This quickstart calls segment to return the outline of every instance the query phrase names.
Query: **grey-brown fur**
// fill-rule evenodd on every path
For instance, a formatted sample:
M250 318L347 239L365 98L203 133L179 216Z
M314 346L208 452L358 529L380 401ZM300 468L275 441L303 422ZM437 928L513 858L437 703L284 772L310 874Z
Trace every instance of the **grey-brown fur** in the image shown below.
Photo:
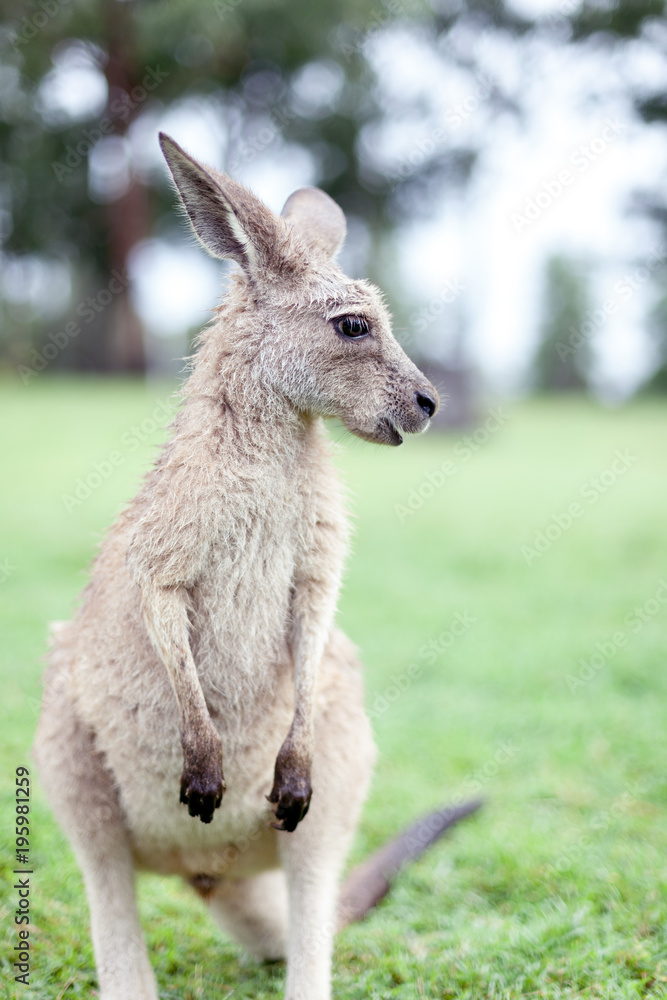
M396 343L378 290L344 276L333 260L346 232L341 211L324 193L308 188L292 196L278 218L238 183L193 161L167 136L161 143L193 228L210 253L234 259L240 268L201 343L170 438L142 487L104 540L75 619L55 629L35 751L45 789L82 867L89 899L101 1000L156 1000L157 994L137 915L133 886L135 867L183 876L201 890L216 920L254 954L267 958L287 957L287 1000L328 1000L339 877L370 778L374 750L355 651L333 622L348 538L347 516L321 417L336 416L360 438L398 445L403 432L421 432L437 404L437 394ZM364 316L369 333L353 341L332 321L343 316Z

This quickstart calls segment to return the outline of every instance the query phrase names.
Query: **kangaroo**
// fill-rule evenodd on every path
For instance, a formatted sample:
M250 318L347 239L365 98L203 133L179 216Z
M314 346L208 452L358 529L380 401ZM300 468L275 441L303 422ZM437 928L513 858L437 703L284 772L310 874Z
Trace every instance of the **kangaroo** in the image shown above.
M347 230L342 210L322 191L308 187L293 193L278 217L240 183L192 159L170 137L160 134L161 146L192 229L207 251L239 265L212 323L204 330L170 437L139 492L115 522L100 548L74 620L54 628L35 748L41 779L55 814L70 840L85 880L101 1000L158 1000L156 984L139 924L134 887L135 868L182 876L197 890L220 926L259 959L287 959L287 1000L329 1000L333 934L338 927L359 917L385 893L390 875L477 803L428 816L354 874L339 895L338 882L368 787L375 754L355 648L333 623L348 538L348 516L321 418L336 417L354 434L368 441L397 446L405 433L423 432L438 407L437 392L397 345L380 292L367 282L348 279L334 262Z

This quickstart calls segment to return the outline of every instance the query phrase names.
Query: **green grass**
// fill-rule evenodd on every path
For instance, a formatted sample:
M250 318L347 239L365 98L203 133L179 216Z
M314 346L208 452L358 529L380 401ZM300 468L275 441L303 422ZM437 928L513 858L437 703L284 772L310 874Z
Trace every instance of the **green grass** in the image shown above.
M339 453L355 511L356 538L340 609L339 620L362 650L380 757L352 860L359 860L412 817L454 797L483 794L487 805L399 878L390 896L369 919L340 935L336 946L334 991L338 998L629 998L667 995L667 737L665 728L667 605L653 600L667 574L665 403L645 402L612 413L578 401L543 401L505 407L509 419L466 461L459 435L429 434L392 451L344 439ZM97 541L123 501L133 492L162 432L159 428L143 442L131 430L168 396L168 386L51 379L43 377L25 388L5 382L0 388L4 485L0 499L0 565L6 559L11 573L0 585L3 627L2 706L2 858L8 878L1 905L7 957L14 943L12 791L14 768L29 762L47 621L70 616ZM94 996L95 978L81 878L36 785L33 805L32 986L14 988L9 958L3 958L2 997L53 998ZM216 932L196 900L176 881L140 878L141 910L163 998L281 997L282 968L257 968ZM582 514L529 565L521 550L576 501ZM62 498L116 450L121 456L111 475L68 513ZM456 469L419 509L401 519L396 511L448 458ZM632 464L592 504L581 488L612 465L617 449L630 451ZM458 612L468 624L458 637L450 632ZM600 642L607 652L581 675ZM440 635L442 651L427 655L426 645ZM638 606L646 620L628 618Z

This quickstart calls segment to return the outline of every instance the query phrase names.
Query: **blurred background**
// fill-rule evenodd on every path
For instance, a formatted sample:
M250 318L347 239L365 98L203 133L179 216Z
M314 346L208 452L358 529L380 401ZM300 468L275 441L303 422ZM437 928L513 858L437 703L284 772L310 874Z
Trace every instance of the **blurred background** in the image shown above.
M337 620L362 651L369 713L381 753L352 858L357 862L417 815L445 802L484 796L485 807L404 874L376 915L337 938L336 997L635 1000L667 996L667 623L667 418L667 23L664 0L198 0L7 0L0 35L0 417L4 490L0 490L0 770L9 779L0 785L0 913L13 913L13 769L27 765L39 708L48 621L71 618L95 546L154 460L175 409L177 376L224 288L226 265L205 257L179 218L156 136L163 128L194 155L246 182L276 211L299 185L319 184L344 207L350 230L341 261L349 274L372 278L387 293L400 341L448 397L435 429L394 449L374 447L333 429L356 531ZM282 997L282 969L250 965L208 925L186 886L152 877L139 879L141 911L164 1000ZM35 948L31 998L92 997L97 986L79 870L34 778L32 802ZM9 916L0 933L0 998L10 997L15 936Z
M666 293L667 35L663 0L332 0L322 6L302 0L170 0L33 0L10 6L0 37L0 364L26 383L39 371L174 373L220 293L220 264L205 258L178 220L156 136L164 128L193 154L245 181L276 210L299 185L318 184L339 201L349 217L349 235L342 262L350 274L369 276L388 291L399 338L452 395L443 419L467 421L480 385L508 392L586 390L609 402L667 386L667 302Z

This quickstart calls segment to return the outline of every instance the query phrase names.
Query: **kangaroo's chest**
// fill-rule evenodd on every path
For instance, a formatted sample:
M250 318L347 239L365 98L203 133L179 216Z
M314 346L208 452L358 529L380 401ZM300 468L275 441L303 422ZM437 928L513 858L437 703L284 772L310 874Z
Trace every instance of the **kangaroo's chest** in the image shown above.
M254 683L262 682L268 669L287 662L292 593L298 572L310 545L316 514L307 494L299 489L298 478L274 480L272 490L236 500L232 530L228 520L212 541L204 569L192 592L192 621L191 646L203 680L222 686L222 677L245 676Z

